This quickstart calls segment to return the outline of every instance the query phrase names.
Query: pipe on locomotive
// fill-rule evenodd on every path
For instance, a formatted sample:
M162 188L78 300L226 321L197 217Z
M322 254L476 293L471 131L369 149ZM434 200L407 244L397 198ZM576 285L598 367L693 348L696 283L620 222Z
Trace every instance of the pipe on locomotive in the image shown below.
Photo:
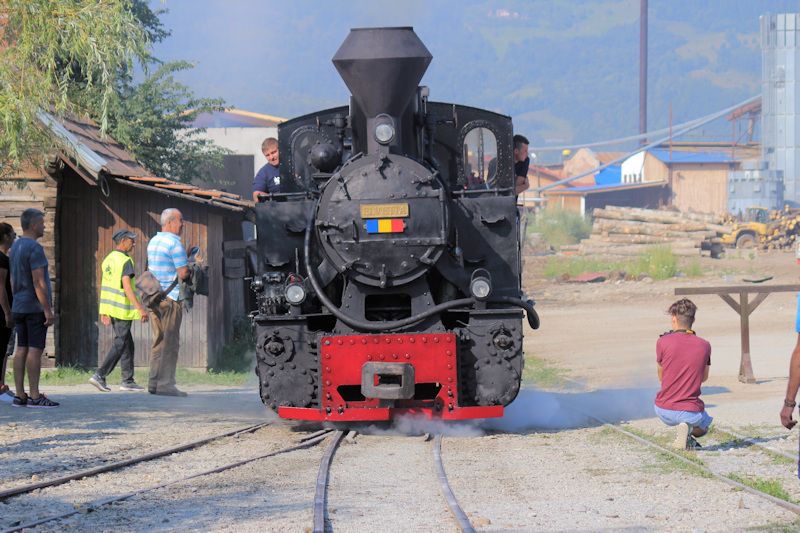
M307 276L320 302L338 319L352 328L367 331L379 332L389 330L393 330L412 325L432 315L457 307L476 303L474 298L464 298L440 304L416 315L400 320L375 323L359 320L348 315L339 308L328 298L323 289L310 262L310 243L313 230L313 216L307 225L304 240L304 260Z
M393 321L384 321L376 323L360 320L348 315L327 297L314 269L311 264L310 244L314 226L312 215L307 225L304 237L304 264L307 276L320 302L338 319L352 328L365 331L378 332L398 329L415 324L433 315L458 307L476 304L476 299L472 297L459 299L439 304L415 315L404 319ZM539 329L540 320L533 306L532 302L506 296L501 296L487 300L491 303L505 303L517 306L525 310L529 324L532 329ZM318 199L312 213L316 213L319 203Z

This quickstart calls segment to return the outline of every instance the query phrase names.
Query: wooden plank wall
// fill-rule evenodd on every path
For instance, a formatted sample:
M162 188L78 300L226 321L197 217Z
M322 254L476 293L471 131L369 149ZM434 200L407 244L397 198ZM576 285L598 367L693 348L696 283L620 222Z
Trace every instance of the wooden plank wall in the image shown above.
M197 244L208 259L211 297L195 296L193 309L183 317L179 366L205 368L215 363L215 359L226 339L226 328L216 326L231 321L232 317L225 317L223 302L227 299L222 280L222 223L226 216L239 217L236 213L216 213L221 210L191 201L133 188L124 184L110 183L110 197L104 197L96 187L91 187L70 170L66 170L60 195L62 204L60 224L61 273L63 279L61 352L59 360L62 364L96 365L109 349L112 338L110 330L99 323L97 312L100 268L103 259L113 248L112 233L121 228L133 229L138 235L134 256L137 273L145 269L147 243L160 229L159 217L162 210L171 207L181 209L185 222L182 239L187 248ZM147 365L150 357L151 331L149 324L136 324L133 329L137 366Z
M21 236L20 216L26 208L35 208L45 212L45 234L39 241L43 246L48 260L54 300L54 304L58 306L58 284L56 278L57 262L55 231L55 223L57 215L57 182L42 169L28 166L22 169L20 173L0 182L0 222L10 223L17 234ZM43 365L53 367L56 361L58 332L61 325L57 315L55 325L48 330L46 346L43 355Z
M672 202L680 211L691 211L701 213L712 213L720 215L727 213L727 180L729 168L727 164L693 164L691 165L675 165L672 174L672 187L673 197Z

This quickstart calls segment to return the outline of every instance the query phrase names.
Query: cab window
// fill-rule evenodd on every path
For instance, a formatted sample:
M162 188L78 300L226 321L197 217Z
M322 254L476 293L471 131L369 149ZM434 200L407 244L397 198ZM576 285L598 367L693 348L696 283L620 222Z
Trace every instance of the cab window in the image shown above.
M470 130L464 138L463 152L464 168L464 185L466 189L486 189L494 187L497 170L497 142L494 134L489 128L477 127Z

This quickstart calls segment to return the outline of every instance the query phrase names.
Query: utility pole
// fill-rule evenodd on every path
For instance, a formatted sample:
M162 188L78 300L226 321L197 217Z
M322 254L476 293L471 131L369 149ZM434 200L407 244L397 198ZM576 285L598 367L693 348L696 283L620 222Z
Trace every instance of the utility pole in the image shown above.
M640 46L639 69L639 133L644 135L647 131L647 43L648 39L647 35L648 27L648 0L640 0ZM647 138L641 138L641 145L647 145Z

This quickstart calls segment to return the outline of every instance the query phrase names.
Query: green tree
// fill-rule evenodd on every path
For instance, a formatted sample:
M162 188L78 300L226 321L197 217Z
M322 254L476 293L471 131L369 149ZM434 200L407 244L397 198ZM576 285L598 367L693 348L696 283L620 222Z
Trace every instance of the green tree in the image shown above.
M195 97L191 89L175 80L174 73L193 68L189 62L181 61L164 63L148 54L142 64L144 79L136 84L131 67L126 66L117 79L116 92L118 97L109 114L109 133L133 154L137 160L156 175L187 182L197 178L208 181L212 169L222 167L222 157L227 151L202 138L203 129L192 129L191 124L200 113L223 109L223 101L219 99ZM166 10L152 10L145 0L131 0L129 8L152 43L160 42L169 36L170 32L164 28L158 16Z
M187 129L199 113L222 108L222 101L217 99L195 98L189 88L174 79L173 73L192 67L188 62L170 62L158 66L152 74L139 84L124 82L119 85L119 106L111 114L111 132L113 137L129 149L143 165L157 175L183 181L190 181L194 178L208 179L210 170L221 165L223 155L228 151L218 147L208 140L201 138L202 129Z
M36 115L43 110L59 116L67 114L86 115L97 121L103 133L107 133L117 140L155 175L187 181L197 177L207 178L210 170L221 165L224 150L201 138L202 130L187 129L199 113L223 108L221 99L195 98L190 89L174 79L173 73L192 67L186 62L162 63L150 54L151 45L170 36L159 19L162 10L153 11L144 0L0 0L0 174L15 171L24 160L34 162L53 148L52 140L39 125ZM135 65L141 67L143 82L134 81Z
M81 114L89 113L97 119L104 132L108 129L110 112L118 98L116 81L121 72L130 71L135 61L148 62L148 36L131 10L129 2L122 0L81 1L77 0L0 0L0 177L14 171L25 161L35 162L52 147L52 141L39 125L37 114L45 110L58 116L68 113ZM76 76L79 72L81 86L91 89L94 94L95 107L88 109L70 97L76 88Z

